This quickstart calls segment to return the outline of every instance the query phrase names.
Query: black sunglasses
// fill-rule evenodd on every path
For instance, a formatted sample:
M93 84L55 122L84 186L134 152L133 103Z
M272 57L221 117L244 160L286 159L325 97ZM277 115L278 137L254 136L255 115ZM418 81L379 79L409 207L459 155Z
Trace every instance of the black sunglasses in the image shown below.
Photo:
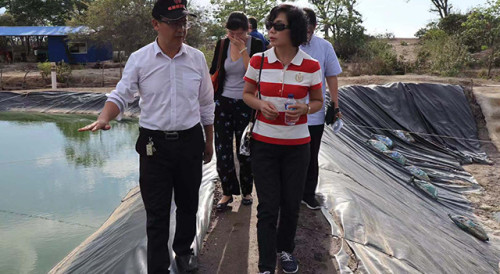
M275 30L278 31L282 31L289 28L289 26L284 24L285 23L276 23L268 21L267 23L266 21L266 28L269 32L270 29L274 27Z

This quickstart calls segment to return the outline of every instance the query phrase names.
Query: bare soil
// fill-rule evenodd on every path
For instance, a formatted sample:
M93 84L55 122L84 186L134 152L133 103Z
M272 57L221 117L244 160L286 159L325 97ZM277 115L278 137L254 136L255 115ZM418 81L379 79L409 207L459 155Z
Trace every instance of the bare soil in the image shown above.
M419 48L419 39L417 38L395 38L393 39L389 39L388 42L393 48L394 52L395 51L398 58L403 60L404 62L408 62L412 63L416 61L417 59L418 52Z
M74 67L68 82L57 84L58 88L85 88L108 87L112 89L119 82L121 75L121 69L115 64L109 64L104 66L104 68L82 67ZM51 84L50 79L43 79L35 64L31 63L22 65L15 64L4 66L2 69L0 85L0 90L19 90L42 89L51 88Z

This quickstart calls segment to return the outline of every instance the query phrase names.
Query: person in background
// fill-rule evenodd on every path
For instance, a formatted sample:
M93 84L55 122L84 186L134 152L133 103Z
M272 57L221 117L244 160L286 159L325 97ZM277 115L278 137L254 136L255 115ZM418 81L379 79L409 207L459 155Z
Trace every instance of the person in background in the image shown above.
M264 273L274 273L276 266L276 254L279 254L280 263L284 273L294 273L298 271L298 262L292 254L295 248L295 237L300 207L310 156L310 138L307 123L307 115L316 112L322 108L321 73L320 64L298 47L307 41L307 20L302 9L289 5L283 4L273 8L266 20L266 26L268 30L272 48L264 52L264 56L257 54L252 57L245 77L244 102L259 112L253 131L251 147L252 166L259 203L257 209L257 233L259 252L259 272ZM261 61L262 65L260 85L261 99L256 97ZM285 104L292 96L296 102L285 109ZM305 100L309 97L309 103Z
M186 8L186 0L158 0L154 5L152 12L152 24L158 35L155 41L132 53L127 62L121 80L109 96L101 113L95 122L78 130L89 131L107 130L111 128L109 122L118 117L134 99L134 94L139 93L140 99L139 137L136 144L136 150L140 156L139 183L146 213L147 253L147 273L169 273L170 264L168 243L169 237L171 200L174 192L176 211L176 229L172 247L176 254L175 262L180 273L196 272L197 260L191 248L196 232L196 216L198 208L199 190L202 178L202 164L210 162L213 152L213 126L215 105L213 99L213 89L207 65L203 53L183 43L189 24L187 15L191 15ZM203 128L205 132L206 142L203 137Z
M308 43L299 47L319 62L322 70L322 84L323 82L322 94L324 100L326 92L325 79L330 93L330 98L334 107L334 114L335 118L340 118L341 114L338 107L338 82L337 77L342 71L332 44L324 39L313 34L317 25L316 15L312 9L304 8L308 21L308 27L307 31ZM322 107L318 112L308 115L308 126L311 137L310 150L310 159L302 202L310 209L319 209L322 207L315 197L315 193L318 182L319 169L318 164L318 156L324 129L325 115L325 107Z
M214 74L218 66L219 57L221 57L221 64L218 76L218 88L215 98L216 105L215 114L215 142L217 161L217 171L222 184L223 196L215 208L219 211L224 211L233 200L233 195L242 195L242 204L251 205L253 201L252 197L253 181L250 157L239 154L240 141L244 130L251 118L252 110L243 101L244 76L251 56L257 52L262 51L262 42L258 39L247 35L248 27L248 20L245 14L241 12L232 12L226 21L227 38L218 41L215 50L210 73ZM234 149L233 135L236 139L236 148L238 152L239 172L239 183L237 176L233 153ZM222 56L220 56L222 40L223 41Z
M263 51L264 51L269 48L270 48L270 44L268 40L265 39L264 35L259 32L258 31L258 23L255 17L249 17L248 22L249 20L249 35L250 35L261 40L263 44L262 52Z

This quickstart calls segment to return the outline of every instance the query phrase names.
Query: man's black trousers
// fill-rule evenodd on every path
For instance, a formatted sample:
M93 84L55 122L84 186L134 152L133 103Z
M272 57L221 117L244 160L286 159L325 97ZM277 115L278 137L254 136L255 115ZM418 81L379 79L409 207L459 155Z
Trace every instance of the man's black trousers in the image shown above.
M303 198L305 200L309 200L315 197L315 192L318 184L319 168L318 158L321 142L322 137L324 130L324 125L317 125L313 126L308 126L311 138L310 147L310 159L304 191Z
M148 273L168 273L170 263L168 247L171 201L173 192L177 208L176 213L176 229L173 244L173 249L177 255L186 255L191 253L191 247L196 231L196 215L198 208L199 189L202 176L202 159L205 145L201 126L199 124L194 127L174 134L140 128L140 134L135 147L140 156L140 176L139 180L141 193L147 216L147 223L146 228L148 240L147 253ZM146 147L151 140L155 149L152 156L147 155Z

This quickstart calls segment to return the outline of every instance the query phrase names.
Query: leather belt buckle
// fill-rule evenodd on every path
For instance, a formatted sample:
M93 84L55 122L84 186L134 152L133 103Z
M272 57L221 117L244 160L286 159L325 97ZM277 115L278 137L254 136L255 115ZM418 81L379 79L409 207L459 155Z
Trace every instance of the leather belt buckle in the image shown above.
M165 138L167 140L178 140L179 138L179 133L177 132L164 132Z

